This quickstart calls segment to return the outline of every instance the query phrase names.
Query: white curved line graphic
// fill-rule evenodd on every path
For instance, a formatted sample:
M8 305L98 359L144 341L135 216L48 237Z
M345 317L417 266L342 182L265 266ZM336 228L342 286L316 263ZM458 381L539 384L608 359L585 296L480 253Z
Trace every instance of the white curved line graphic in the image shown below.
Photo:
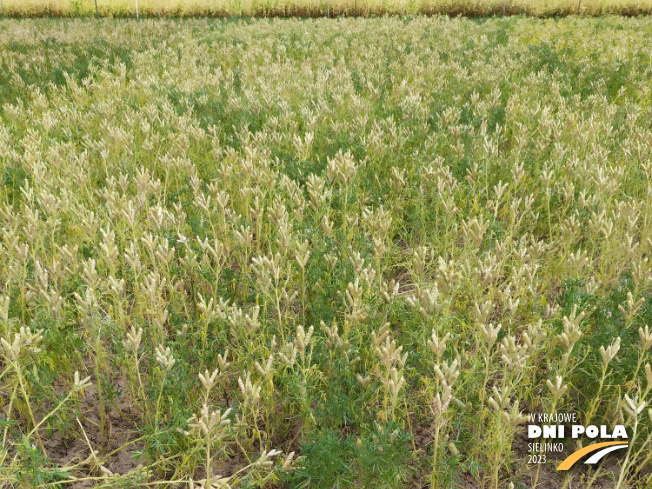
M626 448L628 445L617 445L613 446L607 447L599 451L593 455L584 462L586 464L595 464L601 460L604 456L611 452L622 448Z

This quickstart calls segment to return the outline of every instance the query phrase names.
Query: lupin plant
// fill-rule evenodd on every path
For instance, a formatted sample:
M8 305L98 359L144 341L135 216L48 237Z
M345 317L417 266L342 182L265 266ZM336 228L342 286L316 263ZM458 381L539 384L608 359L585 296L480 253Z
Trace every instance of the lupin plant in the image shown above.
M0 487L167 485L183 487L453 487L471 479L478 487L559 486L597 485L607 477L622 489L650 485L652 353L652 238L649 53L650 22L643 18L491 19L478 24L460 17L221 22L215 20L112 22L70 19L55 27L45 20L0 23ZM559 453L534 467L523 447L528 414L575 413L580 423L626 427L629 446L601 465L556 472ZM582 435L572 447L585 447L596 441Z

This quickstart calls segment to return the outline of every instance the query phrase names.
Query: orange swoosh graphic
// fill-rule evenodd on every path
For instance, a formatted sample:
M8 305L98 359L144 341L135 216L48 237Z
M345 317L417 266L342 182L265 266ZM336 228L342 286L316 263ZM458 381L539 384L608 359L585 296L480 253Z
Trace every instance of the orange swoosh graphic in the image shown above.
M557 467L557 471L570 469L579 459L588 454L595 451L605 447L616 445L627 445L627 442L604 442L600 443L592 444L579 450L575 452L569 456Z

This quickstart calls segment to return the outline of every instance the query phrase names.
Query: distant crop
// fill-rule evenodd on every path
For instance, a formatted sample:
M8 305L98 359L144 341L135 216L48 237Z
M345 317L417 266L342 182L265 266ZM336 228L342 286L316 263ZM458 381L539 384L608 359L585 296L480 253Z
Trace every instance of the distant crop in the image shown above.
M209 21L25 20L0 23L0 487L299 487L304 488L501 487L650 487L652 451L652 261L652 64L652 23L645 19L422 19L381 19ZM528 413L577 413L583 424L626 425L630 444L625 454L567 472L554 472L564 453L542 465L528 465L525 430ZM572 451L593 441L585 437L567 448Z
M238 16L277 17L303 16L308 17L351 16L410 15L416 14L457 16L522 15L538 16L599 15L611 14L626 15L652 15L652 0L408 0L3 0L5 15L16 17L45 16L57 16L68 17L100 15L106 17L158 17L159 15L181 17L207 16L224 17Z

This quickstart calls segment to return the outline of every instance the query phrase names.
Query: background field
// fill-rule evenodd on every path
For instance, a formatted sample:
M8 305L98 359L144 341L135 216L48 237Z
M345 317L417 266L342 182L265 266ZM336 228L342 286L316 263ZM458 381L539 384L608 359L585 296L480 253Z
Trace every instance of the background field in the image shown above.
M328 9L332 16L343 15L347 16L356 15L368 16L385 15L433 14L479 16L502 14L504 9L509 15L524 14L532 16L562 16L575 14L590 15L618 14L623 15L652 14L652 0L509 0L505 3L501 0L381 0L290 0L159 0L138 0L140 16L158 16L159 6L163 15L170 16L296 16L317 17L326 16ZM96 14L94 0L3 0L6 15L18 17L29 16L87 16ZM136 16L135 0L97 0L99 15L107 17Z
M650 365L652 214L652 23L649 18L461 19L419 17L414 19L258 20L4 20L0 28L0 487L194 487L209 478L217 487L358 488L439 487L583 487L650 488L652 372ZM526 414L574 412L583 424L626 424L631 447L596 467L556 473L556 464L580 445L568 439L564 453L548 454L546 465L527 464Z

